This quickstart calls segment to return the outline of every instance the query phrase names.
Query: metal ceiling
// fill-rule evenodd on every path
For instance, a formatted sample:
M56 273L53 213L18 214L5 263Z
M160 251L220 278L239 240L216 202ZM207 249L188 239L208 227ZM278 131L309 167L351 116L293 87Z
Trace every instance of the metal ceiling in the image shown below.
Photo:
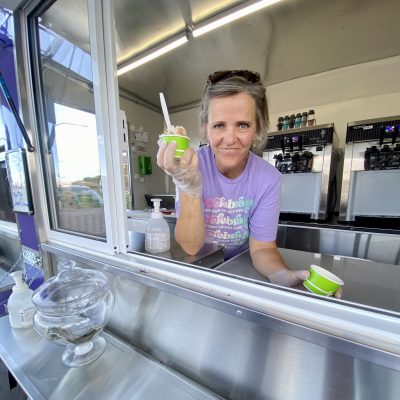
M199 101L206 78L211 72L221 69L236 69L245 68L259 71L265 84L269 85L337 68L400 54L399 26L400 2L396 0L284 0L198 38L191 37L188 43L150 62L119 77L120 90L142 100L146 104L159 108L159 91L164 92L171 112ZM244 1L186 0L114 0L117 59L119 65L140 53L195 24ZM83 0L58 0L53 7L58 4L64 9L57 21L58 29L63 31L63 36L84 48L88 36L87 27L81 20L80 3L87 3ZM54 12L50 15L54 23Z
M199 101L206 78L214 70L247 68L259 71L268 85L341 67L400 54L400 47L398 17L400 13L400 2L396 0L334 0L285 0L281 2L198 38L193 38L183 46L119 77L119 86L153 104L158 106L158 92L163 91L172 110ZM206 0L178 1L153 0L149 2L125 0L117 3L115 11L118 62L120 63L143 49L145 43L153 44L161 38L180 31L190 19L194 22L214 13L210 6L217 3L225 7L237 2L218 2Z

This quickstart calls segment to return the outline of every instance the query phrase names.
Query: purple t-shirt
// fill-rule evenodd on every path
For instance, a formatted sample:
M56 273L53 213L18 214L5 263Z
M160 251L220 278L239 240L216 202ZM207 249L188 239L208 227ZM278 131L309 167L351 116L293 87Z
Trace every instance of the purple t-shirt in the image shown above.
M276 237L280 208L281 174L275 167L260 157L251 152L245 168L240 176L234 179L227 178L220 173L216 166L213 154L209 146L203 146L198 150L199 162L199 167L202 177L202 187L203 211L206 228L206 242L220 245L224 247L226 260L249 248L249 235L256 240L265 242L274 241Z

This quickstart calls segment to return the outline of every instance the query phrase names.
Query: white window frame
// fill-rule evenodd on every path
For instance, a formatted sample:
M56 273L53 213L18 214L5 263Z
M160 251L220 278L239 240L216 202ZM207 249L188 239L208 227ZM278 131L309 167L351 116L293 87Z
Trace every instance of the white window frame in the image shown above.
M28 46L28 18L38 1L29 4L22 13L23 18L22 39L25 50L24 59L28 96L31 101L29 108L31 122L33 129L34 143L37 153L33 155L37 169L35 179L37 186L34 195L36 202L35 213L38 217L36 221L39 225L39 241L74 248L80 248L85 252L95 254L102 253L111 255L121 253L126 253L128 238L124 192L122 149L122 127L120 126L119 101L114 36L115 38L113 3L109 0L88 0L88 17L90 40L96 122L98 136L98 146L103 194L105 223L106 229L106 241L92 239L51 229L49 212L47 207L38 207L39 204L47 204L45 192L46 182L44 178L43 167L39 154L40 150L38 137L39 127L36 120L35 105L35 95L33 91L31 63L29 57L37 57L36 53L31 55Z

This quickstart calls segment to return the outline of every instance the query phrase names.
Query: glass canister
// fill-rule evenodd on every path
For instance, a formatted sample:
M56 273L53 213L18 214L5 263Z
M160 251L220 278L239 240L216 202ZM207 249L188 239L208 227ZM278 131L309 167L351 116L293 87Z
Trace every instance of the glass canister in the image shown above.
M110 289L108 280L104 274L98 271L76 267L73 262L65 265L57 276L48 280L33 293L32 300L36 310L33 320L33 326L40 335L54 343L67 346L62 356L62 362L69 367L77 367L90 363L99 357L104 351L106 344L104 338L99 336L108 321L114 301L113 295Z

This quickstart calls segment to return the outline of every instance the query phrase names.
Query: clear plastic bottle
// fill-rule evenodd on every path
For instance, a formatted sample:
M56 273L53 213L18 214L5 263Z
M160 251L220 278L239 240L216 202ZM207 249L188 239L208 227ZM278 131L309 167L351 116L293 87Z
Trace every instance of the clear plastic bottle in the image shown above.
M297 113L295 117L295 122L294 127L296 128L300 128L301 126L301 121L302 117L301 113Z
M301 121L301 127L306 127L307 125L308 113L306 112L302 112Z
M145 250L151 254L155 254L167 251L170 249L170 232L168 224L160 211L160 207L161 199L154 198L150 200L153 202L154 209L151 214L151 218L146 227L145 236Z
M26 328L32 325L33 318L35 311L35 309L31 299L33 292L28 286L22 279L23 271L17 271L10 274L14 279L16 284L12 287L12 293L8 300L7 307L9 315L10 324L12 328Z
M290 116L286 115L283 120L282 130L287 130L289 127L289 117Z
M311 126L316 125L316 121L315 114L314 110L310 110L308 113L308 126Z

